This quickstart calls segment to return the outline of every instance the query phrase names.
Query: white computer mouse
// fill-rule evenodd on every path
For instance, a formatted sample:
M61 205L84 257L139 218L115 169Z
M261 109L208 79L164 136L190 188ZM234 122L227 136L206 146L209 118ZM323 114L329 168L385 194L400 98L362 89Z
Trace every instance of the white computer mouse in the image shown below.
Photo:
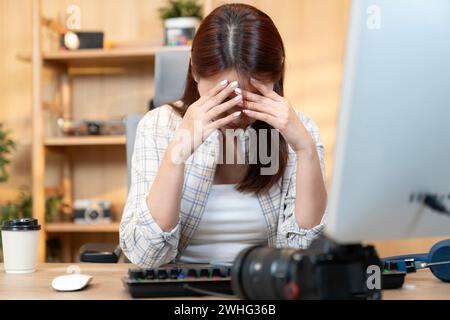
M75 291L84 289L91 281L93 277L88 275L79 274L73 273L75 274L70 274L59 276L54 278L52 282L52 286L55 290L60 291Z

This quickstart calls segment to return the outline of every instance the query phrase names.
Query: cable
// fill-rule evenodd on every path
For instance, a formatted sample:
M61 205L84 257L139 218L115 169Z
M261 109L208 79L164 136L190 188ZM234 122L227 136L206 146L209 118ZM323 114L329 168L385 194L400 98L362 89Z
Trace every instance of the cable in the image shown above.
M189 290L199 294L205 295L214 296L222 298L231 299L236 299L236 296L233 295L220 293L202 289L196 288L191 286L187 284L185 284L184 287Z
M424 201L423 201L426 206L433 210L438 212L442 214L450 215L450 212L437 195L431 195L429 194L425 196Z
M429 268L434 266L445 265L450 264L450 260L448 261L442 261L427 263L429 262L415 262L416 268L418 269Z

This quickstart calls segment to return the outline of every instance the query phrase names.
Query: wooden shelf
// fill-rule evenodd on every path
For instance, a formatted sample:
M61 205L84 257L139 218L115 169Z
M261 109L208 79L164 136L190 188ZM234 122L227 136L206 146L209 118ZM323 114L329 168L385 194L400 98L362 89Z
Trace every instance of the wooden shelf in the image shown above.
M89 146L94 145L92 146L105 145L126 145L126 137L122 135L118 136L95 136L77 137L79 136L73 137L60 137L46 138L44 141L45 146L49 147L68 146Z
M54 111L66 118L71 118L75 115L80 118L101 117L110 113L111 101L124 101L127 113L131 114L144 112L141 101L147 97L154 81L155 57L159 52L190 52L191 46L162 46L162 39L135 38L114 43L115 48L91 49L82 49L73 51L57 49L59 39L47 36L42 23L42 0L31 0L31 50L18 52L16 58L31 63L32 79L31 117L37 120L32 123L32 168L31 190L33 197L32 216L43 222L43 229L39 236L39 261L44 262L47 256L46 234L52 233L61 240L61 258L66 262L75 261L74 254L80 241L95 239L107 240L118 237L119 223L96 225L88 225L68 223L50 223L45 226L47 174L52 177L50 187L56 189L65 203L72 204L74 198L84 198L86 194L107 194L114 207L119 211L127 199L123 191L126 187L126 180L122 176L126 174L125 155L126 136L64 136L55 132L54 136L46 137L47 129L53 128L55 121L47 117L47 111ZM133 22L136 17L130 16L130 21L123 22L124 34L138 35L142 26ZM213 4L211 0L204 0L204 10L205 14L212 10ZM90 110L91 100L99 101L99 110ZM96 18L91 19L91 24L104 25L106 21ZM55 4L51 7L55 12L65 10L63 6ZM85 10L96 12L99 6L93 5ZM52 87L50 98L47 94L46 86ZM155 27L160 28L160 20L154 20ZM47 157L53 157L57 152L57 156L47 161ZM45 96L52 104L44 101ZM44 44L52 45L53 50ZM80 158L84 163L78 165ZM130 106L126 105L130 100Z
M116 222L108 224L79 224L71 223L65 222L67 223L49 223L45 225L45 231L49 233L86 233L90 232L95 233L107 233L118 232L120 223Z
M153 61L152 59L156 53L163 51L177 51L190 50L190 46L153 46L155 47L132 48L95 49L82 49L74 51L66 51L44 52L42 56L43 60L46 65L64 65L76 67L103 66L131 64L133 63L137 64L148 63ZM19 55L23 60L25 55Z

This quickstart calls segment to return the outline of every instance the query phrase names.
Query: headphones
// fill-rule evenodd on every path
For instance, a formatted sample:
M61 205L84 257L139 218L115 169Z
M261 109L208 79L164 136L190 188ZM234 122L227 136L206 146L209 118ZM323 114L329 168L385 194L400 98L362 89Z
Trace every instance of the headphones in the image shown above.
M382 259L385 270L390 271L396 270L406 272L414 272L418 269L429 268L435 277L444 282L450 282L450 239L445 239L434 244L428 253L414 254L395 256L389 257Z

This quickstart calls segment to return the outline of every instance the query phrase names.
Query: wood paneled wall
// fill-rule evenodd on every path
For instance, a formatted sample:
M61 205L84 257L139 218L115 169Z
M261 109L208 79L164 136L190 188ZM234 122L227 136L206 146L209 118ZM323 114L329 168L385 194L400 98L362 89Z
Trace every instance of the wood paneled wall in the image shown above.
M286 49L286 67L285 94L295 108L303 112L316 121L320 128L326 151L327 176L330 176L335 133L335 127L339 98L339 91L342 72L342 68L349 4L349 0L325 0L317 1L313 0L291 1L251 0L241 2L253 5L269 14L274 21L284 41ZM215 0L214 5L236 2L232 1Z
M31 2L26 0L0 0L0 122L4 123L5 127L12 130L12 136L17 142L17 149L14 155L10 170L11 178L8 183L0 183L0 203L19 197L19 188L30 187L31 177L31 126L31 64L16 59L16 52L31 50Z
M285 42L287 53L286 95L295 107L313 118L319 125L326 148L327 173L330 177L335 134L335 126L339 100L339 92L349 4L349 0L252 0L243 2L254 5L271 15ZM31 2L27 0L0 0L0 121L13 130L13 137L18 141L18 147L13 159L10 182L0 185L0 203L17 198L20 186L29 187L31 180L30 149L31 127L31 64L16 59L17 53L31 50ZM78 4L81 9L81 28L87 30L104 30L106 39L118 41L145 41L156 44L162 42L163 28L155 10L164 0L43 0L43 13L48 17L57 18L68 4ZM148 100L153 94L151 69L133 70L131 77L119 75L79 76L74 81L74 115L78 117L97 116L101 118L145 111ZM77 149L74 190L74 197L96 196L123 199L116 203L118 212L126 193L125 155L119 147L114 147L105 152L96 148ZM427 249L435 239L416 239L393 242L388 241L377 243L382 255ZM48 175L47 185L57 184L60 172L55 170ZM44 99L50 99L54 89L50 86L44 89ZM228 1L211 0L211 8ZM56 155L48 160L49 167L58 162ZM50 46L48 40L44 45L47 50ZM50 35L46 33L45 38L49 40Z

